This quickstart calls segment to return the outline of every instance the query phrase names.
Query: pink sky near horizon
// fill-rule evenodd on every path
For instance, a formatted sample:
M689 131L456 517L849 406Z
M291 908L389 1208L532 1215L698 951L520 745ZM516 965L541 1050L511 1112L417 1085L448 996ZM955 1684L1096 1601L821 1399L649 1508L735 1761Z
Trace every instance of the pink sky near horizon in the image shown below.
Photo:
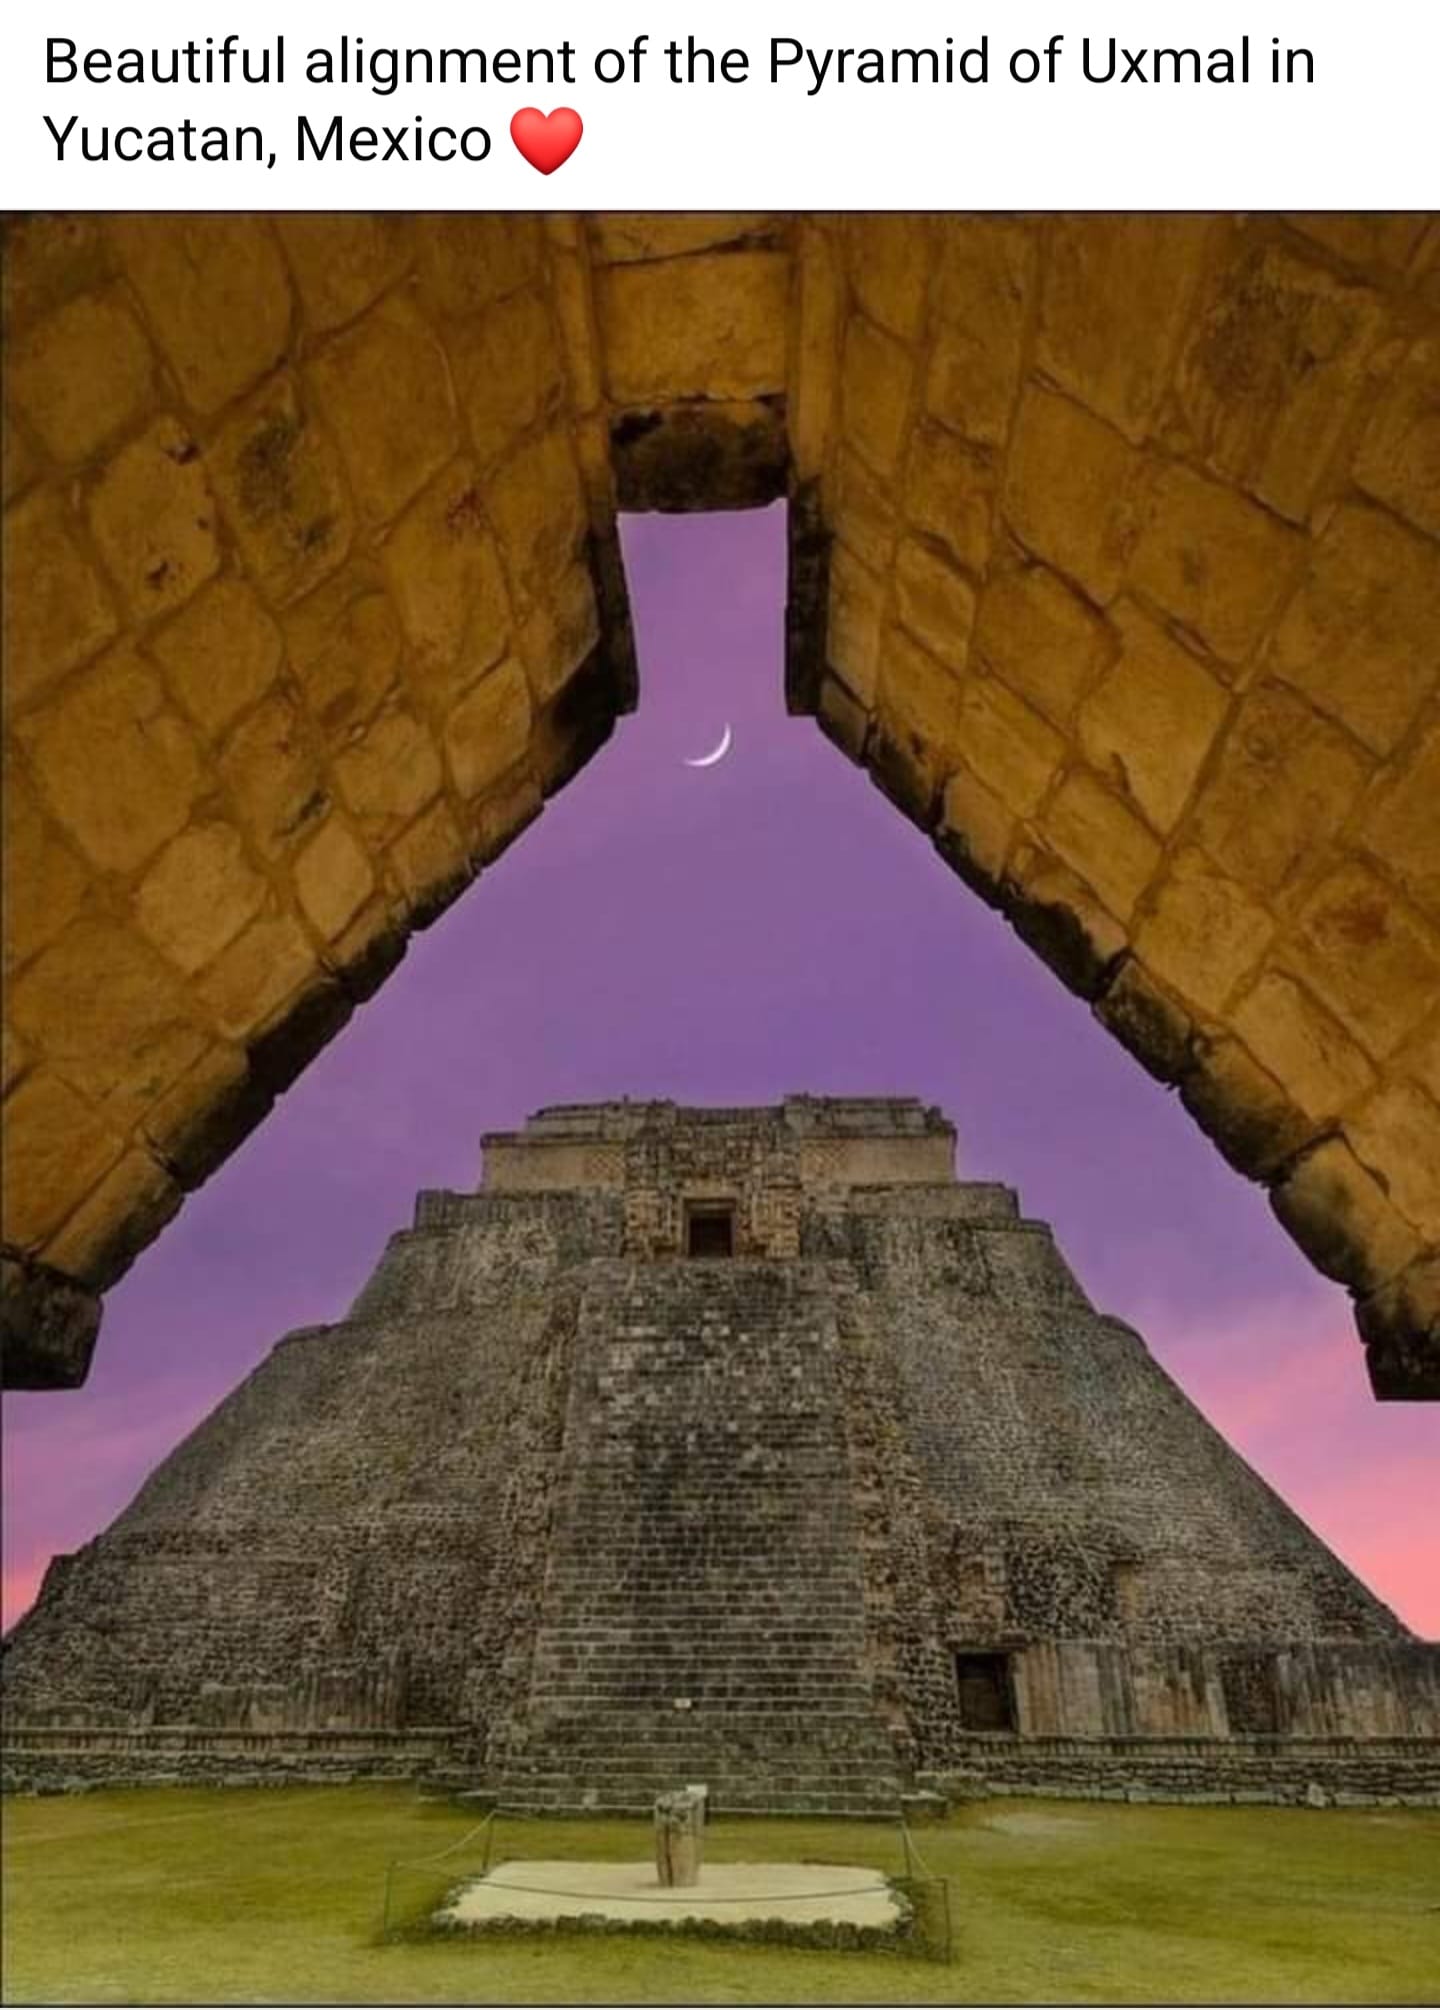
M1230 1173L1170 1094L1148 1079L864 779L782 704L783 510L746 515L628 522L624 538L641 658L641 708L505 859L421 939L388 983L112 1293L89 1384L73 1394L13 1396L4 1402L4 1626L30 1604L47 1561L106 1527L155 1465L291 1327L340 1317L421 1186L473 1186L478 1136L548 1102L651 1095L703 1102L773 1101L785 1093L912 1093L942 1104L958 1123L960 1174L1016 1184L1027 1212L1048 1220L1093 1301L1129 1321L1217 1428L1333 1549L1419 1634L1440 1637L1440 1414L1431 1406L1374 1404L1345 1294L1310 1270L1273 1220L1262 1194ZM732 756L704 774L682 766L731 723Z

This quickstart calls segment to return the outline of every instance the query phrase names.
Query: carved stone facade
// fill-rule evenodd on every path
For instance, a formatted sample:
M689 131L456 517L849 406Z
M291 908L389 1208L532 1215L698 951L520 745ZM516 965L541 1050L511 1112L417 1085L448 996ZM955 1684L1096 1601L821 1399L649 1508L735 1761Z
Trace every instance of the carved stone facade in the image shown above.
M11 1781L441 1769L528 1804L644 1806L660 1787L708 1780L718 1807L881 1808L920 1779L1054 1780L1060 1787L1301 1797L1309 1788L1423 1798L1440 1787L1440 1649L1415 1640L1215 1434L1126 1327L1093 1311L1043 1225L1022 1219L1007 1188L954 1180L952 1127L914 1101L792 1098L771 1109L711 1109L625 1103L544 1110L520 1133L488 1137L479 1193L426 1193L342 1324L294 1334L162 1465L107 1534L52 1567L6 1658Z
M5 1372L32 1387L82 1378L106 1289L441 910L536 814L635 698L635 671L614 532L616 509L730 508L791 496L790 692L1185 1105L1319 1267L1352 1290L1378 1394L1440 1394L1440 319L1440 226L1423 216L1170 217L368 216L26 217L5 236Z

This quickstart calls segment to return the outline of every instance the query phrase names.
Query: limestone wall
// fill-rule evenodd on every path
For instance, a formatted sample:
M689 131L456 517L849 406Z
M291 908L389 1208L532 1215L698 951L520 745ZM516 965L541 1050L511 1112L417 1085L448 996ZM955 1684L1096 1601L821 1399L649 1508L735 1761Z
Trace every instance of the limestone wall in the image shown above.
M10 224L6 244L6 1373L35 1384L83 1376L103 1291L391 966L406 940L528 821L633 696L633 668L612 532L615 508L729 507L792 495L789 696L872 774L1253 1178L1310 1257L1354 1292L1377 1392L1434 1396L1440 1384L1440 667L1432 644L1440 598L1440 228L1424 217L602 217L31 218Z

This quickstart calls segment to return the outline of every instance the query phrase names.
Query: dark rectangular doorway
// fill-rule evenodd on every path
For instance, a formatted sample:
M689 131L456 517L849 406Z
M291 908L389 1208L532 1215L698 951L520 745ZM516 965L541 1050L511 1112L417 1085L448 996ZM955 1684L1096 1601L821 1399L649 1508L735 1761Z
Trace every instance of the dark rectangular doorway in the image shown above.
M965 1730L988 1732L1013 1732L1016 1726L1013 1688L1010 1677L1009 1656L1003 1653L966 1651L955 1654L955 1663L961 1724Z
M732 1203L695 1202L686 1205L686 1255L692 1258L729 1258L734 1256L734 1208Z

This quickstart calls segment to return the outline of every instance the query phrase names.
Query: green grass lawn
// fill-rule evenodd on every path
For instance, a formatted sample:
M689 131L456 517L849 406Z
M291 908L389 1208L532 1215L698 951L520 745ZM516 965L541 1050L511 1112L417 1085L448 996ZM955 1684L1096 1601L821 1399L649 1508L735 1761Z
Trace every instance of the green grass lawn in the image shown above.
M1434 2003L1440 1999L1440 1813L1155 1807L1014 1801L980 1803L916 1834L929 1864L952 1881L957 1945L949 1967L901 1956L576 1934L383 1943L378 1934L386 1861L442 1849L472 1826L474 1815L393 1786L219 1791L152 1789L4 1804L4 1988L6 2001L168 2002L651 2003L1189 2001ZM836 1821L716 1821L708 1845L717 1858L787 1857L901 1867L894 1829ZM644 1822L505 1822L500 1854L637 1858L650 1850ZM461 1860L402 1880L401 1902L412 1909L451 1880Z

